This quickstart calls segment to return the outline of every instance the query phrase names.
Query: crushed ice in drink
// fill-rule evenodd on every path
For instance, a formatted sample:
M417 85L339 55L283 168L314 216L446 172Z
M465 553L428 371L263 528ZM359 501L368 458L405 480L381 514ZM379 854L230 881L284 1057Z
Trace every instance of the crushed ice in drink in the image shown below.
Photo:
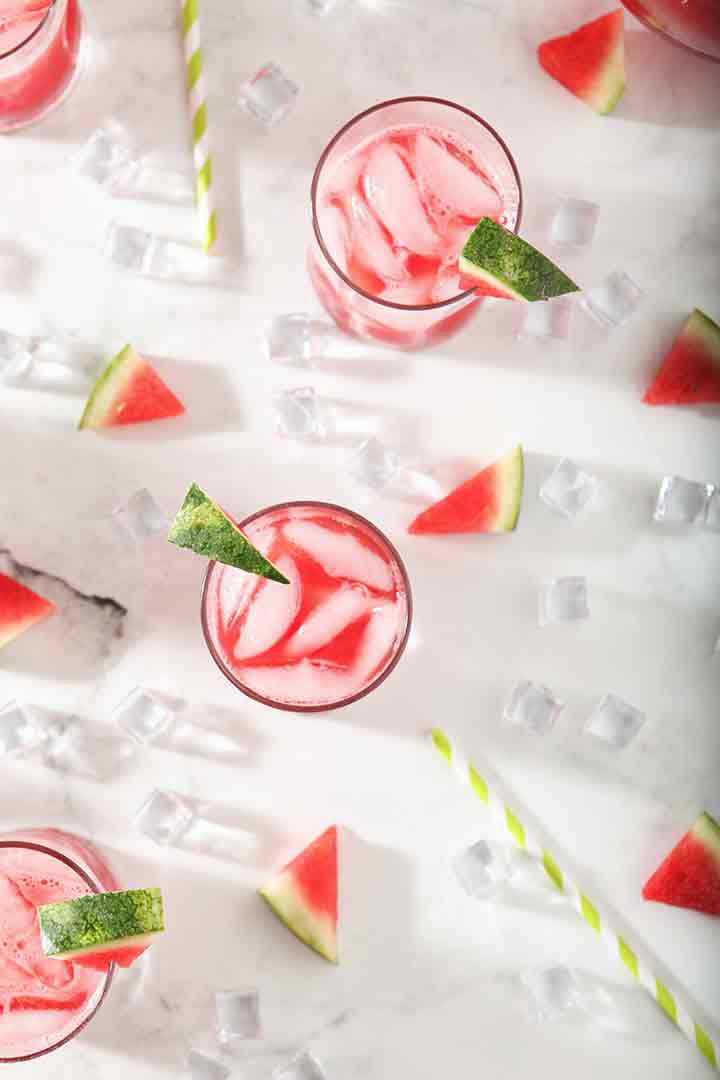
M597 482L595 478L581 469L569 459L561 459L541 486L540 497L548 506L565 517L572 518L591 502L597 490Z
M563 296L552 300L535 302L524 305L523 317L518 333L518 337L529 340L562 340L568 337L571 313L572 302Z
M646 721L646 716L641 710L617 697L609 692L596 706L584 727L583 731L605 742L617 749L623 749L634 739Z
M634 313L646 294L624 271L614 271L601 283L582 294L581 301L584 307L598 322L607 327L616 327L624 324Z
M266 322L264 332L265 349L267 358L273 362L304 367L308 367L313 354L312 329L312 319L308 313L290 313L278 316Z
M115 525L124 538L134 545L140 545L151 536L167 531L170 523L151 494L147 489L140 489L132 494L127 500L114 508L112 512L112 519Z
M574 973L564 965L558 965L537 970L525 971L521 976L523 984L529 995L532 1014L537 1021L553 1021L561 1018L580 1006L581 996L580 988Z
M211 260L197 247L158 236L138 227L121 225L113 222L109 226L106 241L106 252L111 261L120 268L135 272L140 275L161 280L174 280L191 283L207 283L219 277L222 266L218 260Z
M299 91L299 86L286 76L279 66L271 62L260 68L252 78L241 87L238 101L241 107L263 125L269 128L284 117L292 105Z
M348 471L359 482L376 489L381 489L387 486L397 472L400 464L398 456L392 451L388 449L375 437L371 437L360 445L353 453L348 462Z
M272 1080L327 1080L326 1074L319 1062L310 1052L306 1051L297 1056L288 1064L275 1069L272 1074Z
M173 791L155 789L142 805L135 815L135 824L138 830L160 845L165 845L177 843L191 826L195 817L195 812L189 801Z
M130 187L138 174L140 166L135 156L131 140L123 127L115 121L110 121L91 134L74 158L75 166L81 174L108 190L112 194L117 194Z
M678 476L671 476L662 479L653 518L659 523L675 525L697 525L704 524L710 486L699 482L694 482Z
M249 1039L257 1039L261 1037L261 1029L259 1005L259 995L256 989L216 991L215 996L216 1030L220 1044L227 1049L231 1049L237 1044Z
M581 248L589 246L593 241L599 214L599 207L594 203L577 198L567 197L561 199L553 217L551 225L551 242L559 246L569 246Z
M36 716L30 708L17 701L9 701L0 711L0 755L9 754L20 754L34 750L43 742L47 734Z
M161 696L138 685L118 704L113 713L113 721L127 734L137 742L142 744L151 742L165 733L171 728L175 720L176 712L169 702Z
M25 381L33 366L33 340L29 337L14 334L0 329L0 382L10 385L20 385Z
M496 854L484 840L480 840L455 855L452 861L452 868L459 883L467 895L475 899L480 899L488 897L496 890L498 879L502 872L498 864L498 858Z
M579 576L556 579L546 582L539 591L539 608L538 613L539 623L542 627L552 622L581 620L589 618L587 579Z
M327 434L327 426L320 401L313 387L308 386L277 391L272 395L278 433L285 437L306 440L323 440Z
M504 709L504 718L506 722L540 735L545 734L551 730L564 706L551 690L540 684L524 681L515 686Z
M226 1080L231 1074L231 1069L223 1063L196 1049L191 1049L188 1053L186 1061L189 1080Z

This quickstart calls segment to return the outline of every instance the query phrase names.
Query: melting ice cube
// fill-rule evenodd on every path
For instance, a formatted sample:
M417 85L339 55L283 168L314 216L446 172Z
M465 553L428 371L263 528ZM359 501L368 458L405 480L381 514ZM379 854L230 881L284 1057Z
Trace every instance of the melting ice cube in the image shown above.
M151 742L169 730L175 719L175 710L164 698L138 685L123 699L113 712L113 720L129 735L139 743Z
M561 340L567 338L569 330L572 302L563 296L552 300L529 303L524 306L523 319L518 332L518 337L530 340Z
M388 449L375 437L371 437L360 445L352 455L348 463L348 470L353 477L360 482L377 489L383 488L390 482L397 472L399 467L399 458L394 452Z
M140 489L134 493L123 503L116 506L112 512L112 519L124 538L129 540L133 545L139 545L151 536L168 530L169 520L163 513L148 489Z
M587 581L584 577L568 577L549 581L542 586L539 593L539 609L538 614L540 626L544 626L551 622L583 620L589 617Z
M609 692L596 706L584 727L584 731L609 744L617 749L623 749L633 740L646 721L646 716L642 711Z
M554 215L551 226L551 239L554 244L563 246L584 247L589 246L593 240L599 214L599 208L597 204L576 198L566 197L561 200Z
M584 307L598 322L607 327L616 327L625 323L633 314L642 301L645 295L642 289L623 271L614 271L603 282L583 293L581 300Z
M531 1001L531 1009L535 1019L539 1021L554 1021L578 1007L581 998L579 985L573 971L562 965L524 972L521 977Z
M527 681L516 684L504 709L504 721L537 734L545 734L551 730L564 705L548 687Z
M156 843L160 845L175 844L187 831L195 818L195 812L189 801L173 791L155 789L138 810L135 817L136 827Z
M308 366L313 354L312 329L312 319L308 313L291 313L278 316L265 324L265 348L268 359L277 363L294 365L303 367Z
M272 1080L326 1080L326 1074L317 1059L309 1052L305 1051L297 1056L287 1065L281 1066L272 1073Z
M243 84L240 90L239 103L243 109L266 127L274 125L286 114L292 105L299 91L299 86L286 76L279 66L272 62L261 67L250 80Z
M258 1039L261 1035L259 1007L259 995L257 989L246 989L242 990L224 990L215 992L216 1027L219 1041L224 1047L231 1049L238 1043L248 1039Z
M327 426L320 401L313 387L309 386L278 391L273 396L273 401L279 434L289 438L321 440L327 436Z
M463 890L472 898L479 899L487 897L493 893L497 887L498 879L502 874L497 855L484 840L480 840L458 853L452 860L452 868Z
M546 479L540 490L540 497L549 507L566 517L574 517L591 501L597 490L597 483L594 477L585 472L569 459L562 459Z
M190 1080L226 1080L232 1072L224 1063L220 1062L201 1051L192 1048L187 1055L187 1070Z
M701 524L705 521L706 507L713 489L711 485L690 481L677 475L664 478L661 484L654 513L654 517L657 522L672 524Z
M32 709L17 701L10 701L0 711L0 754L21 754L32 750L38 747L46 737L46 733Z

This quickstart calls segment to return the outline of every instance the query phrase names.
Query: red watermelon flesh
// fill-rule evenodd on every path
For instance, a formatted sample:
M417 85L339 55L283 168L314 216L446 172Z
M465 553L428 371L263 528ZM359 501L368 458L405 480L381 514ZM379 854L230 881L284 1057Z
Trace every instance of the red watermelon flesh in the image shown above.
M720 327L699 309L695 309L686 321L646 392L642 401L651 405L720 403Z
M410 525L408 531L412 534L442 534L507 532L515 528L519 514L523 485L523 456L522 447L518 446L506 457L489 466L455 489L447 496L418 515Z
M693 825L647 882L643 890L643 898L674 906L692 909L711 915L720 916L720 825L706 813L702 813Z
M624 54L624 17L621 8L583 25L572 33L545 41L538 48L538 58L541 65L550 75L601 115L609 114L620 99L625 89Z
M0 573L0 648L35 624L52 614L56 609L55 605L13 579Z
M292 861L273 879L260 890L260 894L290 930L308 946L332 962L338 963L337 925L338 921L338 829L333 825Z
M73 964L99 971L107 971L113 962L124 969L131 966L133 962L148 949L152 941L148 941L146 945L118 947L91 953L75 955L72 959Z
M149 363L141 357L128 345L113 359L100 377L92 390L79 424L80 429L92 428L97 429L145 422L177 416L185 412L184 405L169 388Z

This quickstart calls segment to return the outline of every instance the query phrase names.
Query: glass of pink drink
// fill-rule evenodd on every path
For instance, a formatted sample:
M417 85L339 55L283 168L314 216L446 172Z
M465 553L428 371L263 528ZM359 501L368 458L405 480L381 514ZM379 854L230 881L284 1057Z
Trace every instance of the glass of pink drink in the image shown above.
M120 889L113 874L97 851L80 837L53 829L27 829L0 836L0 1063L13 1063L30 1059L57 1049L78 1033L98 1010L111 984L114 965L106 972L85 968L67 961L45 958L42 952L36 909L39 905L88 894Z
M0 0L0 132L8 132L39 119L61 101L70 88L78 68L82 30L82 20L77 0Z
M622 0L626 7L652 29L660 32L674 42L716 61L720 61L720 0Z
M260 511L239 525L248 539L290 579L290 585L282 585L213 561L209 565L203 590L202 615L204 634L212 657L229 680L251 698L281 709L310 712L328 710L350 704L373 690L387 677L402 656L410 629L412 603L408 578L398 552L372 524L350 511L324 502L292 502Z
M308 255L309 272L318 297L339 327L353 335L412 350L446 338L466 322L479 302L477 292L460 288L457 258L470 232L483 216L490 216L515 232L519 228L522 202L520 177L513 158L500 136L481 118L461 106L436 98L412 97L387 101L363 112L342 128L326 147L315 170L311 189L314 233Z

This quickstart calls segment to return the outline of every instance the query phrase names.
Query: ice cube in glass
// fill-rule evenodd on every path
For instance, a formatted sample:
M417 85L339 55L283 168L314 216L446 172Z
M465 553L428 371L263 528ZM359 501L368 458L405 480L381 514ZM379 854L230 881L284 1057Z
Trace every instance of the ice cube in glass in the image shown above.
M229 1067L197 1049L191 1049L187 1056L187 1072L190 1080L227 1080L231 1073Z
M172 844L180 840L190 827L195 817L194 809L187 800L177 793L167 790L155 789L138 810L135 817L136 827L156 843L160 845Z
M309 1051L304 1051L293 1059L289 1064L280 1067L273 1071L271 1080L326 1080L326 1074L317 1059Z
M655 521L666 524L676 525L687 525L702 524L705 518L708 495L708 485L676 476L664 477L661 483L654 513Z
M33 711L25 705L14 700L7 703L0 711L0 755L9 754L21 754L37 748L45 740L46 734Z
M273 395L273 402L279 434L288 438L321 440L326 436L327 431L318 397L313 387L308 386L278 391Z
M563 964L540 969L523 972L521 979L529 995L532 1014L537 1021L555 1021L579 1006L581 997L578 982L573 972Z
M134 545L139 545L153 535L167 531L169 522L150 492L146 489L140 489L132 494L127 500L114 508L112 512L112 519L118 530L126 540L130 541Z
M542 627L552 622L582 620L589 617L587 579L582 576L555 579L547 582L539 590L539 606L538 613L539 623Z
M551 690L543 685L523 680L515 686L504 709L504 718L507 723L524 728L536 734L545 734L551 730L564 706Z
M394 452L388 449L375 437L371 437L360 445L353 453L348 462L348 470L353 477L360 482L376 489L384 488L394 477L399 467L399 458Z
M623 749L634 739L646 721L646 716L641 710L608 692L595 707L584 727L584 732L597 738L617 749Z
M592 243L599 215L599 208L597 204L581 199L570 197L565 197L560 200L552 220L551 229L551 241L558 246L587 247Z
M171 728L175 719L175 711L167 700L150 690L138 685L118 704L113 713L113 720L121 729L139 743L148 743L161 736Z
M524 305L523 318L517 335L523 339L540 341L557 340L562 340L568 337L572 303L567 297L560 297L552 300L534 302Z
M261 1037L261 1029L259 1007L259 995L256 989L216 991L215 996L216 1028L219 1041L224 1048L231 1049L237 1044L249 1039L257 1039Z
M600 283L582 294L581 300L584 307L595 320L607 327L616 327L625 323L634 313L646 294L624 271L614 271Z
M278 316L266 322L264 332L265 350L268 359L274 362L299 366L308 366L311 359L313 350L311 325L312 321L308 313L290 313Z
M298 85L288 78L277 64L271 62L262 66L241 88L239 96L239 105L263 125L269 127L278 122L290 109L299 91Z
M565 517L572 518L590 503L597 491L597 483L594 477L584 471L571 460L566 458L560 460L541 486L540 497L548 506Z
M496 888L500 869L497 856L484 840L479 840L456 854L451 861L452 868L459 883L468 896L477 899L485 898L493 893Z

